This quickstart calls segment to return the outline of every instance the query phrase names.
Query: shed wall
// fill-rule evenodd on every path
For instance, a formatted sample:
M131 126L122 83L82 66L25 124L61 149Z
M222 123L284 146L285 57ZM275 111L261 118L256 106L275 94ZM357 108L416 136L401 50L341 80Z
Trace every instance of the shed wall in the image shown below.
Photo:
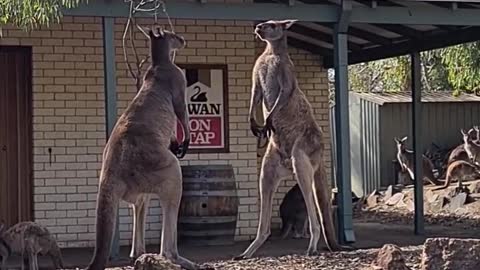
M458 103L423 103L422 124L422 140L424 153L429 148L433 142L442 147L453 147L462 143L462 138L460 132L461 128L468 129L475 125L480 125L480 107L478 103L470 102L460 102ZM394 173L391 160L395 159L396 149L395 144L393 140L394 136L401 137L408 135L409 137L407 144L410 149L412 149L412 133L411 104L405 103L399 103L395 104L387 104L381 107L380 122L382 127L381 150L381 164L382 186L394 183Z

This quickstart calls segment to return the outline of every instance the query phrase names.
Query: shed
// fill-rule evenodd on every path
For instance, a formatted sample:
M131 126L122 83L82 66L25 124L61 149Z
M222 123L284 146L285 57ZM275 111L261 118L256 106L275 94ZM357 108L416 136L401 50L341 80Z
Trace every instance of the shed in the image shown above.
M389 93L384 92L378 93L360 93L350 92L350 122L352 178L352 189L358 196L395 183L395 174L392 160L396 159L396 149L394 137L408 136L407 146L412 150L412 114L411 93L407 92ZM480 124L480 97L472 94L465 94L455 97L452 92L443 91L439 92L424 93L422 97L423 109L421 121L422 129L422 147L423 153L434 143L442 147L452 147L462 143L462 138L460 132L461 127L467 129Z

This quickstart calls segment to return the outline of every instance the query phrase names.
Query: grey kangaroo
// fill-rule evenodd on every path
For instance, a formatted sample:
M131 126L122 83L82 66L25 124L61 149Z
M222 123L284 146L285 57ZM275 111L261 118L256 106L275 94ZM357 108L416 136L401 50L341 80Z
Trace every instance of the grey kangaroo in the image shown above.
M280 215L282 221L281 238L284 239L288 237L293 228L294 233L293 237L298 238L307 237L308 235L307 229L308 227L307 211L305 202L302 193L298 184L296 184L287 192L281 204L279 209Z
M407 171L413 181L415 181L413 170L414 168L414 155L413 151L406 149L405 143L408 137L401 138L403 139L394 138L397 146L397 159L400 164L402 171ZM437 180L433 173L434 166L430 160L424 155L422 155L423 180L427 180L429 182L434 185L439 185L442 183Z
M0 224L0 256L2 260L1 269L6 269L5 265L8 258L11 254L20 254L23 260L22 269L24 269L26 265L28 269L35 270L39 270L38 259L38 254L43 255L48 255L51 259L55 269L63 269L64 265L60 249L55 238L51 234L44 226L33 222L20 222L7 229L5 228L4 223Z
M178 158L182 157L186 154L189 144L190 133L188 127L188 116L185 100L186 81L183 72L172 61L170 57L174 50L182 49L186 43L183 37L165 30L147 30L150 44L151 65L145 73L142 87L118 120L104 149L97 202L96 229L96 244L93 257L87 269L94 270L104 269L109 256L116 217L116 209L121 199L129 203L134 207L133 255L138 256L145 252L144 231L146 208L150 194L158 194L163 213L160 254L186 269L199 269L196 264L179 255L177 247L177 220L182 191L182 175ZM186 136L179 147L172 142L177 117L180 121Z
M283 21L268 21L256 25L255 34L267 44L265 50L257 59L252 72L252 86L249 116L251 131L257 137L269 137L268 144L262 162L259 180L260 200L260 216L256 238L245 251L234 259L241 259L250 258L267 239L271 233L271 221L273 197L281 181L292 176L292 169L304 197L307 209L311 236L308 248L307 254L312 255L319 253L317 246L320 238L322 229L328 249L332 251L352 248L342 246L337 243L332 214L331 199L331 191L328 184L323 156L324 152L323 133L320 127L315 120L311 105L298 85L293 64L288 53L288 49L286 31L296 20L285 20ZM257 105L263 102L264 127L260 126L255 119Z

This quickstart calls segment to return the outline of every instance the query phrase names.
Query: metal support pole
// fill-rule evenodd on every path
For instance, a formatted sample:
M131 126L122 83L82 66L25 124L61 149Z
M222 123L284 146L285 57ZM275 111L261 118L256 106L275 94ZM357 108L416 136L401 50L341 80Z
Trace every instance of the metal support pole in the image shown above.
M106 133L107 141L110 136L113 129L116 123L117 115L117 109L116 105L117 101L116 85L115 54L114 31L114 17L102 17L103 33L103 42L104 64L104 81L105 103ZM110 258L113 259L117 258L119 254L119 211L117 207L117 212L115 226L115 230L112 247L111 248Z
M338 239L341 244L355 241L355 236L353 230L353 213L352 208L351 185L350 143L349 116L349 97L348 74L348 53L347 40L348 36L347 31L352 6L350 0L343 0L340 18L335 26L334 33L334 55L335 77L335 99L336 151L337 155L336 162L336 177L338 194L337 231Z
M411 87L412 89L412 112L413 138L414 164L414 196L415 214L414 218L415 228L415 235L424 235L424 219L423 196L423 192L422 151L421 125L422 119L421 88L421 73L420 52L413 52L411 55L411 67L412 83Z

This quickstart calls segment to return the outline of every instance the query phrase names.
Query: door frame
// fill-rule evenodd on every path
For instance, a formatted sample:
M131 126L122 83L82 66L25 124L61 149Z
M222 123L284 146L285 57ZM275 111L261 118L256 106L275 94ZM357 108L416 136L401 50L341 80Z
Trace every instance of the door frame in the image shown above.
M25 58L24 66L25 70L25 91L24 95L20 96L23 100L18 100L17 104L22 106L17 107L17 111L23 111L25 117L24 122L17 122L17 129L24 131L24 136L19 136L18 148L19 150L19 160L22 155L26 159L23 164L18 166L19 175L17 181L19 188L18 196L22 193L29 197L27 202L24 197L23 199L27 205L23 206L28 210L23 213L18 204L18 216L19 220L34 221L34 188L33 165L33 55L31 46L20 46L0 45L0 53L4 52L9 53L21 53ZM28 191L19 191L26 188L27 186ZM24 125L24 127L20 129L20 125ZM24 174L24 178L20 176Z

